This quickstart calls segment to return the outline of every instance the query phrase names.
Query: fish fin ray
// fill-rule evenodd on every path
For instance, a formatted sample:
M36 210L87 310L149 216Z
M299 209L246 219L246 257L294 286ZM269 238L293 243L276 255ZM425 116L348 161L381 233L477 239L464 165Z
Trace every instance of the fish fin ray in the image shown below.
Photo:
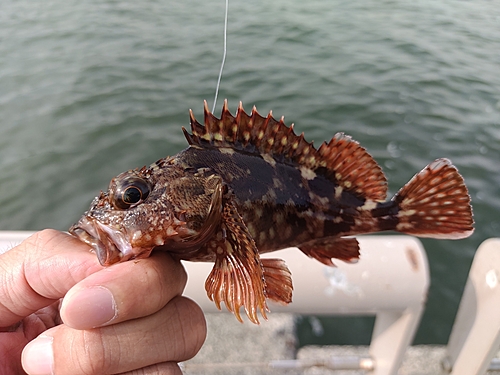
M207 244L216 254L215 264L205 284L205 288L209 299L213 300L219 309L222 301L227 309L235 314L236 318L241 322L240 308L243 307L249 319L255 324L259 324L257 313L260 311L263 318L267 319L266 313L268 309L266 301L266 289L264 275L264 271L257 248L246 226L233 203L229 200L224 205L221 229L226 238L214 239Z
M292 302L292 297L293 287L291 273L286 265L284 260L272 258L262 258L261 260L264 272L265 285L267 298L283 305L286 305Z
M337 133L328 143L324 142L318 150L321 160L320 165L327 168L326 175L344 189L366 199L370 199L376 201L385 201L387 193L387 180L381 168L369 153L356 141L349 136L342 133Z
M473 226L474 222L469 193L462 177L455 166L447 159L437 159L414 176L393 198L399 207L397 230L404 233L424 237L447 239L459 239L469 237L474 231Z
M354 238L325 237L313 240L302 244L297 247L308 256L315 259L328 266L335 266L331 259L334 258L349 262L356 262L359 258L359 242Z

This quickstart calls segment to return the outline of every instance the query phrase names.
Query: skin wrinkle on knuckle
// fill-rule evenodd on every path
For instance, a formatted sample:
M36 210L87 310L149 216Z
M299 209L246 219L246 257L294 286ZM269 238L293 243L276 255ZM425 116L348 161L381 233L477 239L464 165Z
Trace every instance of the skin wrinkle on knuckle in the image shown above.
M34 298L40 299L40 303L51 300L55 301L65 295L69 288L77 283L90 274L100 270L94 266L98 263L91 254L86 258L83 252L75 251L70 252L66 249L74 250L75 244L84 250L86 245L66 234L52 229L47 229L36 233L23 242L20 246L24 246L19 253L27 256L19 266L23 269L17 273L24 279L15 282L23 286L22 299L29 301L29 305L33 305ZM54 275L54 270L61 270Z
M184 297L178 297L175 304L175 308L174 312L167 322L170 327L178 327L179 332L174 334L177 339L174 343L174 347L173 351L175 359L180 361L190 359L199 351L205 340L206 332L205 320L200 308L192 301ZM204 326L200 327L201 322Z
M26 271L25 266L29 260L29 259L16 264L16 262L2 273L3 276L1 280L3 286L0 293L0 311L5 310L8 314L21 319L32 311L31 307L36 300L40 301L46 298L39 295L30 283L26 276ZM24 246L22 244L18 246Z
M169 290L167 286L164 282L159 282L153 286L157 289L156 298L156 303L154 308L156 312L157 311L159 310L169 301L165 301L166 296L170 295L169 294ZM164 280L165 278L162 274L162 273L159 267L153 267L153 270L155 274L153 277L153 280Z
M5 312L10 315L15 316L20 320L24 317L14 312L13 306L18 303L18 294L21 294L16 292L15 288L11 288L7 287L8 288L2 288L2 292L0 294L0 313ZM2 285L14 285L13 281L8 282L3 279L1 279ZM1 323L0 326L4 326Z
M100 328L80 331L65 327L63 334L64 338L58 342L59 353L65 353L60 356L55 355L56 363L56 374L71 375L91 375L114 374L118 371L131 371L135 363L142 363L145 367L155 362L155 358L160 358L169 352L165 350L164 336L171 337L173 335L162 327L162 313L155 317L154 314L145 318L146 322L134 320Z
M118 374L121 375L183 375L177 363L171 362L164 362L129 372Z
M29 251L25 251L27 258L22 264L22 273L27 285L32 291L40 296L39 289L48 291L51 290L53 294L57 294L57 288L53 285L52 278L45 278L41 275L46 275L45 268L48 266L53 266L53 262L47 265L46 258L46 248L56 248L63 240L60 235L60 232L50 229L44 229L28 238L23 245ZM36 285L40 285L40 287L33 287Z
M179 303L175 304L175 314L171 319L169 323L175 327L177 323L180 331L179 339L174 341L174 350L176 358L182 357L188 353L187 337L185 330L185 324L179 324L185 316L181 314Z
M180 262L169 259L168 260L169 263L176 262L174 269L174 273L165 273L164 268L159 265L155 266L155 270L158 274L159 279L165 281L162 283L160 283L162 295L167 295L173 293L166 293L172 286L173 282L175 287L175 292L172 297L176 296L181 294L187 282L187 274L184 268ZM169 269L172 269L171 265L169 265Z
M101 329L85 330L80 331L67 328L64 333L64 338L58 347L59 351L55 353L55 364L56 374L79 375L94 375L109 374L113 373L113 366L117 359L112 357L118 352L115 348L120 346L119 341L113 333L113 327L107 327L112 331L104 335Z
M157 262L155 258L152 266L145 269L148 276L144 286L147 290L151 290L151 284L155 292L154 310L159 311L174 298L182 293L183 290L187 281L187 273L182 265L176 264L173 269L172 264L173 260L164 258L161 262ZM165 272L165 269L172 270L172 267L174 272ZM168 265L164 263L168 261Z
M198 315L196 316L190 317L189 322L190 326L189 327L196 337L194 341L195 345L193 346L192 351L188 354L189 358L194 357L202 347L206 339L207 329L205 317L201 309L194 301L188 300L189 303L194 306L187 309L193 315Z
M187 358L186 353L191 353L192 349L188 343L192 344L192 334L183 330L189 319L189 312L184 308L179 311L178 304L183 305L185 297L176 296L163 309L152 315L147 333L142 336L142 345L135 342L135 346L145 346L149 347L149 352L154 353L154 357L158 360L163 361L180 361Z

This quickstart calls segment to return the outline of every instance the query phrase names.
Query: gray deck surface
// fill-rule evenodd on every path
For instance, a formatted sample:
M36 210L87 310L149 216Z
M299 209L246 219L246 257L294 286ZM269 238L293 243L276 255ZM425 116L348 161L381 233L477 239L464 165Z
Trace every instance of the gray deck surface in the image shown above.
M269 367L268 363L273 360L302 358L327 358L331 356L368 356L368 346L308 346L295 351L294 316L289 314L283 314L271 313L268 320L257 326L247 321L243 324L237 322L235 318L228 314L207 314L208 335L204 346L198 355L193 359L184 363L184 374L189 375L205 374L210 375L267 375L271 374L308 375L362 375L368 373L363 371L333 371L328 369L317 367L304 370L283 370ZM445 347L425 345L409 347L398 375L442 375L446 374L441 367L441 362L445 355ZM488 374L500 374L500 372L488 372Z

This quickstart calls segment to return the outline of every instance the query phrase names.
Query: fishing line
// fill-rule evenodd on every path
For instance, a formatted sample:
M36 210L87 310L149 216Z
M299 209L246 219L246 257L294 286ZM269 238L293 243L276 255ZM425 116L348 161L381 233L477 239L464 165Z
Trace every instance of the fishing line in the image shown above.
M212 110L212 114L215 111L221 79L224 66L227 52L227 32L228 10L228 0L226 0L225 7L225 17L224 26L223 47L223 56L220 70L216 87L215 96Z

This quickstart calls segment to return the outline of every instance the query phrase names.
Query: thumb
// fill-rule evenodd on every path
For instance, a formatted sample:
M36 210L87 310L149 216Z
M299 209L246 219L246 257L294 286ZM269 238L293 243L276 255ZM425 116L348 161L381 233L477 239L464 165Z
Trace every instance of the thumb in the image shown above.
M44 230L34 234L19 245L8 251L0 256L0 331L6 328L59 299L74 285L89 275L101 269L96 256L89 251L89 247L80 241L67 234L53 230Z

